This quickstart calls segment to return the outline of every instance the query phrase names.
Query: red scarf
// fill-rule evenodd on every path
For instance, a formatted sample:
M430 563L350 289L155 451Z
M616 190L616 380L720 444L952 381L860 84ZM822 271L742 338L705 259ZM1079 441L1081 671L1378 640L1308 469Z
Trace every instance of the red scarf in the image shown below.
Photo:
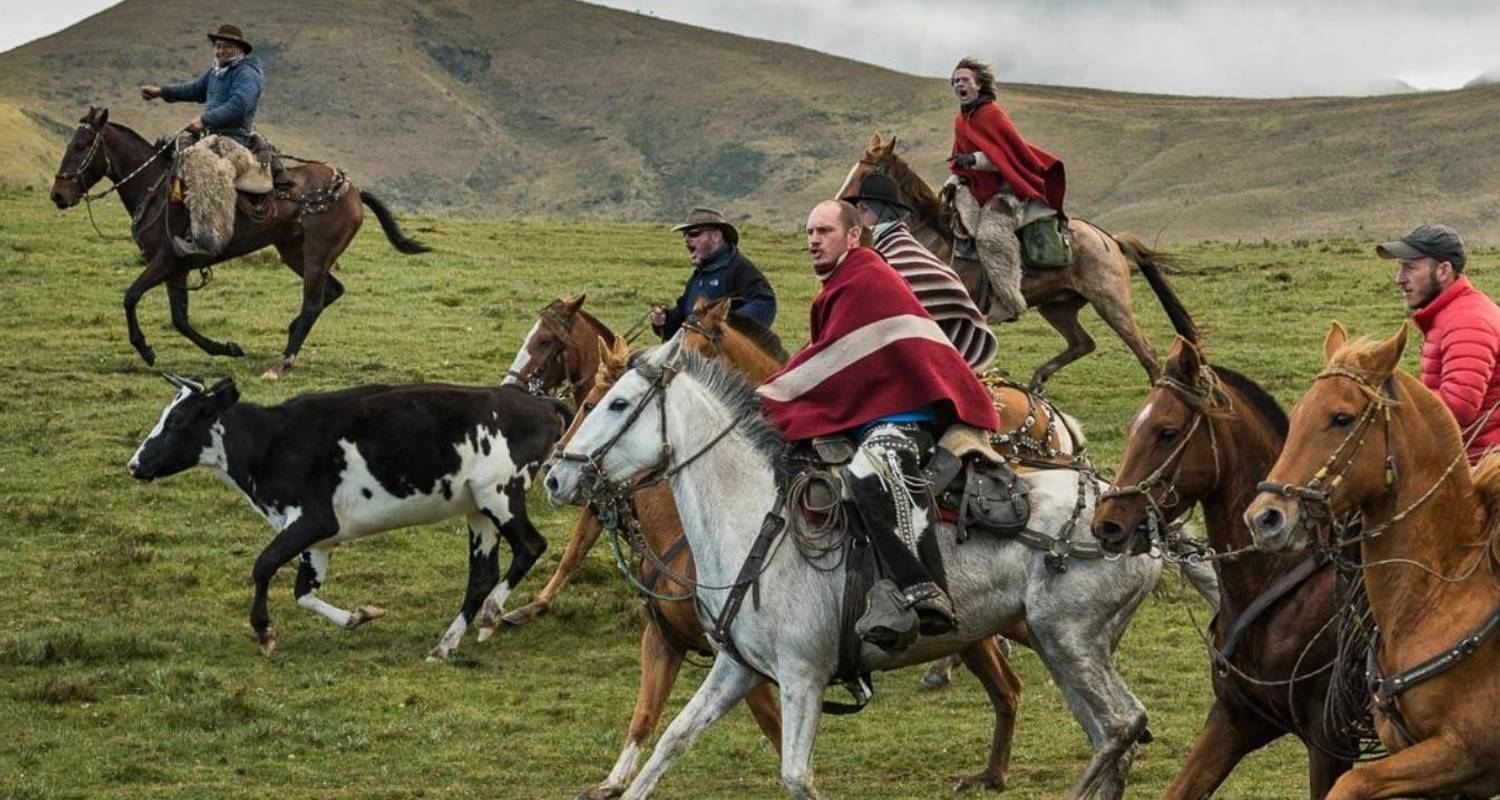
M1008 116L996 102L986 101L956 116L953 154L983 152L999 172L977 170L973 168L954 168L953 172L965 179L976 201L982 205L1004 186L1022 200L1039 199L1055 210L1062 212L1066 183L1063 163L1050 153L1025 141Z
M842 261L822 279L825 284L811 306L811 342L783 368L767 378L758 391L766 416L788 439L793 441L842 432L885 416L938 405L939 416L946 421L959 420L976 427L994 431L1000 423L988 392L897 272L872 249L861 247L850 250Z

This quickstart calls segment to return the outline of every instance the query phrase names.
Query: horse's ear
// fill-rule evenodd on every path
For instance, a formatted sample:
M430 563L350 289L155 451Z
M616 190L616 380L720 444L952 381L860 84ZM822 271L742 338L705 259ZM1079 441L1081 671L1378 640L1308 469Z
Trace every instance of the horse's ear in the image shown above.
M581 293L563 302L563 307L569 314L577 312L583 305L586 299L586 293Z
M109 111L107 107L97 109L97 116L95 122L95 126L102 129L107 124Z
M892 136L886 144L885 151L889 154L894 152L897 142L897 136Z
M731 306L731 299L727 297L714 302L707 310L703 317L703 321L711 327L721 326L725 321L727 317Z
M1346 331L1339 321L1334 321L1325 339L1324 345L1325 363L1330 362L1335 354L1346 344L1348 337Z
M696 315L705 310L710 304L710 300L704 295L699 295L695 298L692 309L692 314Z
M1371 370L1381 375L1390 375L1399 364L1407 340L1408 326L1404 320L1395 335L1376 346L1371 352L1372 358L1370 365Z
M1174 341L1169 352L1167 368L1177 377L1187 379L1193 379L1201 370L1204 364L1202 352L1194 343L1182 336L1177 336Z

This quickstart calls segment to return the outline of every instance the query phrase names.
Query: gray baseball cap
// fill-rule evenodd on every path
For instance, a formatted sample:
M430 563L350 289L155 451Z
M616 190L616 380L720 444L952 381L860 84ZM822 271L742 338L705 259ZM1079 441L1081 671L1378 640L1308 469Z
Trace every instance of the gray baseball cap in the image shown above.
M1464 270L1466 259L1463 241L1457 232L1449 226L1438 224L1423 224L1415 228L1407 235L1396 241L1386 242L1377 246L1376 251L1381 258L1391 259L1431 257L1440 262L1448 261L1458 273Z

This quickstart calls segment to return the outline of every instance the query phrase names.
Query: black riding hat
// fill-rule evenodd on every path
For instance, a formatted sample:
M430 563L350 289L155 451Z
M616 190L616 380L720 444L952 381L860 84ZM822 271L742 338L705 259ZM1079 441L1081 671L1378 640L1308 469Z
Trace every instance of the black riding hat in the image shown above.
M842 199L851 203L857 203L863 200L881 202L901 209L909 213L913 210L903 199L898 185L893 179L885 175L873 172L862 179L856 193L846 196Z

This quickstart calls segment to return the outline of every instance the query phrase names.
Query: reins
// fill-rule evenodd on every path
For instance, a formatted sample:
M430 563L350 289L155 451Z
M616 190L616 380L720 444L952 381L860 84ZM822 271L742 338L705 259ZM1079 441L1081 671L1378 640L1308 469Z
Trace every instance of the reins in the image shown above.
M102 199L115 192L138 175L165 152L178 144L178 137L186 128L180 129L129 174L117 180L112 180L111 186L101 192L89 193L83 182L83 176L97 154L102 152L105 164L101 177L108 177L113 165L108 149L104 145L104 129L85 122L79 124L78 129L90 131L94 134L92 141L79 166L73 171L59 170L54 176L56 180L65 180L73 182L82 194L81 199L85 204L91 224L98 235L104 240L115 240L119 237L106 236L98 225L92 209L92 202Z

